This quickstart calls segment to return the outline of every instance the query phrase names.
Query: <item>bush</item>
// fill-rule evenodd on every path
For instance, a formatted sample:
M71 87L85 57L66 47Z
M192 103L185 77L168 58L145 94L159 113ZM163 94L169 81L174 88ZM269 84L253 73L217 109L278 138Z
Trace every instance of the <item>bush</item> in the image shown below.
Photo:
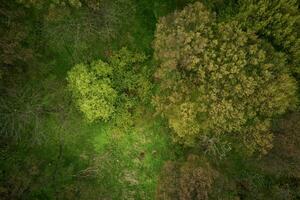
M295 104L296 82L289 74L287 69L284 55L276 52L270 45L257 38L253 33L244 31L236 21L217 23L215 16L208 11L200 2L188 6L183 10L162 18L158 23L154 41L155 57L160 64L156 72L156 77L160 86L159 91L154 98L154 104L158 112L168 119L169 125L174 131L174 140L193 147L204 136L215 137L228 136L228 140L232 141L236 144L242 144L250 153L257 150L264 153L271 147L272 137L270 130L270 124L273 117L283 113Z

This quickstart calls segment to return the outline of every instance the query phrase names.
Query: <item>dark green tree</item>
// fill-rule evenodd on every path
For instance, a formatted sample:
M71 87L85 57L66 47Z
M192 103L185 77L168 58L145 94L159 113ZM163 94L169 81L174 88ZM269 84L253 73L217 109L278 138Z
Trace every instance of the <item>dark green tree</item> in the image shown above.
M243 28L254 32L260 36L268 40L278 49L286 54L291 68L295 73L300 73L300 41L299 37L300 29L300 13L298 8L299 4L296 0L239 0L240 8L237 15L237 20L239 20Z

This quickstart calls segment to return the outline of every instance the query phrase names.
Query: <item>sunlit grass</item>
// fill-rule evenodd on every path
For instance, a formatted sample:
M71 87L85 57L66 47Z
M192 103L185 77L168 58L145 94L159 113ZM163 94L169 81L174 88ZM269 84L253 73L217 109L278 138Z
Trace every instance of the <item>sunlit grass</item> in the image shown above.
M100 169L105 169L100 176L102 177L104 182L103 186L105 187L114 186L106 189L112 192L113 199L153 199L158 178L159 173L164 161L171 159L171 160L175 159L175 150L171 146L172 144L169 137L165 132L161 124L152 120L146 122L148 123L140 123L129 132L113 132L113 128L107 125L103 125L102 128L94 129L100 132L94 138L93 144L98 155L96 155L103 159L97 164L102 165Z

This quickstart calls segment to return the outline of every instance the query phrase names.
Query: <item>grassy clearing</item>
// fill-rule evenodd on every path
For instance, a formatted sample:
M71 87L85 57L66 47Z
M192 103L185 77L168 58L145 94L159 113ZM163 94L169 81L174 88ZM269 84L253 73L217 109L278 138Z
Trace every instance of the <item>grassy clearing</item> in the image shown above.
M172 146L170 139L165 133L163 126L158 122L150 118L147 122L139 123L129 132L125 133L112 132L111 127L107 125L100 128L95 128L99 133L95 136L93 141L95 149L97 153L96 156L99 160L96 162L96 166L101 168L100 175L103 189L109 193L104 196L110 199L154 199L155 190L159 173L164 161L171 159L172 161L176 156L176 151Z
M118 200L123 199L154 199L155 192L159 174L163 163L167 160L174 160L180 156L181 150L173 146L162 123L158 119L154 119L150 116L141 120L129 132L117 131L111 125L100 123L88 124L77 115L76 112L72 112L64 122L55 116L49 116L43 125L47 139L45 143L28 147L28 145L23 145L17 146L17 153L10 158L6 158L6 165L1 168L8 168L18 176L10 180L18 187L27 186L29 191L22 194L22 199L114 199Z

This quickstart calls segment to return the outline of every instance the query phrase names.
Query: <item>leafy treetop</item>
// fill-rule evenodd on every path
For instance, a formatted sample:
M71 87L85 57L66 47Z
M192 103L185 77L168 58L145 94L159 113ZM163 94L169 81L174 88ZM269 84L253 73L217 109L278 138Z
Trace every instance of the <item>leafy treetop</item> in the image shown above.
M146 59L146 55L131 52L125 48L123 48L110 57L108 63L99 60L91 63L90 65L86 64L78 64L74 66L68 74L69 87L75 97L76 104L90 122L97 120L102 120L107 121L113 117L114 118L121 116L127 116L131 114L138 103L149 99L149 94L151 87L149 79L150 74L149 69L144 63Z
M236 140L243 141L238 143L245 145L250 152L257 150L264 152L271 147L272 135L269 129L272 117L283 113L295 103L296 82L289 74L287 69L284 55L275 51L272 46L259 39L253 33L244 31L236 21L217 23L215 16L209 12L203 4L198 2L188 6L181 11L162 18L158 23L154 41L155 57L160 64L155 74L160 86L159 91L154 98L154 103L158 112L168 119L169 125L173 130L176 141L192 146L204 137L222 137L226 136L228 140Z

